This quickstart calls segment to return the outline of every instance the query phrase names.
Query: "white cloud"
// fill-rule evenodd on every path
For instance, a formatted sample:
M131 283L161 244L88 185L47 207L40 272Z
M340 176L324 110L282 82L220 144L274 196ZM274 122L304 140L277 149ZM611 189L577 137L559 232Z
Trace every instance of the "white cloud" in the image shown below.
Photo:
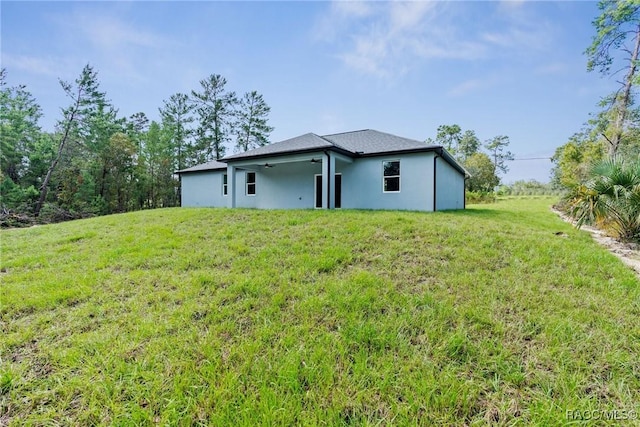
M506 2L496 5L489 3L476 4L435 2L395 2L374 2L366 4L347 2L335 2L331 4L328 13L321 17L316 28L316 39L332 43L338 51L336 55L348 67L364 73L386 78L397 77L425 60L452 59L470 61L508 53L525 55L532 49L540 50L549 47L551 40L550 26L544 20L532 19L523 2ZM490 12L491 19L484 17L481 22L474 15L481 7Z
M111 51L125 49L133 47L158 48L169 41L158 35L153 33L136 27L115 16L87 14L78 12L74 18L79 24L79 29L96 48L103 49Z
M333 1L330 6L328 13L324 14L316 23L312 31L314 39L322 41L335 41L338 36L347 31L352 24L356 21L371 15L379 4L375 3L360 1Z
M401 33L409 31L419 31L421 26L424 24L423 20L430 20L430 13L435 11L436 2L393 2L389 4L390 9L389 13L390 27L390 33Z
M554 33L554 29L547 19L537 15L529 2L522 0L520 1L511 0L507 1L501 1L496 9L496 19L495 26L492 30L483 32L480 36L488 42L495 44L499 47L504 48L508 48L515 52L521 52L525 53L531 50L545 50L551 45Z
M37 57L25 55L16 55L9 53L3 53L2 56L3 67L18 70L26 73L40 75L57 77L59 74L60 66L58 61L52 58Z
M144 72L150 64L157 62L169 48L175 47L175 42L160 34L146 29L124 17L127 13L127 9L119 7L91 7L81 4L73 10L66 13L51 16L52 23L58 28L57 36L61 38L61 42L73 48L66 50L66 59L74 58L76 63L96 65L99 72L103 76L108 74L139 82L144 81L147 77Z
M543 50L547 48L551 41L550 36L551 32L538 27L535 28L528 25L524 26L517 25L513 25L499 31L488 32L481 34L481 38L487 42L496 45L501 48L514 48L521 52L526 52L532 49L539 50Z
M346 17L351 16L360 17L367 16L371 11L371 4L364 1L338 1L332 3L332 7L334 11L337 15L345 16Z

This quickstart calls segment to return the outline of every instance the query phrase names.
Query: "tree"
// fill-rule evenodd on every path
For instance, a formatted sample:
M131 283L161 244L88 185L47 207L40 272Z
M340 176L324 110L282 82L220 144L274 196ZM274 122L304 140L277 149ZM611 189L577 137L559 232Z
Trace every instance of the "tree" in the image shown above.
M75 80L75 84L71 84L60 80L60 84L66 94L71 100L71 105L63 110L63 118L59 120L56 126L59 132L59 139L56 155L48 169L45 177L40 188L40 196L36 204L33 215L38 216L47 196L49 184L52 175L56 167L60 161L67 145L81 130L83 126L92 116L97 105L105 104L105 94L99 91L99 84L97 78L97 74L90 65L86 65L83 69L79 78Z
M107 172L106 177L106 191L101 195L104 199L108 208L108 212L123 212L127 211L132 191L131 184L131 180L133 169L135 165L134 157L136 153L136 149L135 145L125 133L117 132L109 138L108 145L105 149L102 154L104 168Z
M31 94L24 86L6 87L6 70L1 68L0 73L0 169L4 175L16 184L20 184L22 177L26 174L28 167L28 157L41 132L38 122L42 115L41 109Z
M149 208L174 206L176 203L176 186L177 182L173 177L173 157L171 147L171 136L169 131L154 121L150 125L148 130L143 139L141 158L141 163L145 166L148 182L148 188L146 198Z
M553 195L558 193L557 189L554 189L553 184L549 183L542 183L534 179L528 180L518 180L509 185L501 185L496 193L503 195Z
M481 146L481 142L473 130L468 130L460 137L457 158L458 160L464 163L468 157L478 152Z
M56 155L57 141L57 135L46 132L41 132L30 148L28 154L28 167L22 180L22 186L28 186L32 185L36 188L40 188L42 181L46 174L48 169ZM33 205L29 207L32 209Z
M500 171L505 174L508 170L506 162L514 159L513 155L510 151L506 151L506 148L510 143L508 136L497 136L486 142L486 148L489 150L496 172Z
M456 124L452 125L440 125L437 129L436 140L436 144L442 145L445 149L453 155L457 157L460 141L462 137L462 132L460 126Z
M144 159L144 140L149 127L149 120L144 112L139 112L132 115L125 121L124 132L131 142L134 144L136 152L133 156L134 165L131 170L130 184L131 188L130 201L128 208L130 210L135 210L142 209L149 206L148 201L148 194L149 178Z
M598 140L592 132L587 131L583 131L573 135L566 144L557 148L551 160L554 164L552 172L552 182L558 187L566 189L572 189L588 179L590 170L592 163L601 160L605 154L605 148L601 141Z
M236 143L236 148L242 152L268 144L269 135L274 129L267 124L270 108L264 100L262 96L255 91L245 93L239 104L236 127L238 133Z
M81 144L86 150L83 156L86 161L86 165L80 169L92 169L94 173L94 181L97 185L97 196L104 200L108 185L108 175L110 171L110 140L116 134L124 131L126 125L125 120L117 118L117 110L111 105L101 100L94 108L92 114L86 121L85 125L86 129L81 135ZM105 213L110 213L108 209Z
M189 150L191 147L189 140L193 132L190 126L194 119L192 115L192 106L187 95L182 93L178 93L171 96L168 101L164 100L164 106L159 109L162 119L163 127L170 131L171 137L171 143L175 156L175 163L171 166L175 169L182 169L191 163L189 160Z
M140 135L147 131L149 126L149 120L144 112L139 112L131 115L126 122L126 128L127 134L132 135Z
M496 175L496 170L494 164L487 154L479 152L476 152L467 158L464 166L471 176L466 182L467 184L467 188L471 191L488 192L492 192L499 183L499 179Z
M613 232L617 237L626 240L638 240L640 236L640 160L623 160L612 156L594 164L589 172L589 179L583 184L576 186L567 198L570 213L577 219L578 226L588 223L601 225Z
M227 92L225 88L227 81L222 75L212 74L206 79L200 80L201 92L191 91L191 100L199 117L199 125L196 130L196 162L203 162L222 158L226 150L226 144L230 140L234 125L235 108L238 102L235 92Z
M611 108L614 112L614 116L610 138L603 134L609 143L609 154L613 156L617 153L622 137L632 102L632 88L639 83L637 71L640 48L640 2L636 0L600 0L599 7L601 13L593 22L596 32L591 44L585 51L588 57L587 67L588 71L598 70L602 75L609 75L614 62L624 61L624 66L613 73L614 74L624 70L625 74L619 91L613 98ZM620 50L627 55L623 57L619 54Z

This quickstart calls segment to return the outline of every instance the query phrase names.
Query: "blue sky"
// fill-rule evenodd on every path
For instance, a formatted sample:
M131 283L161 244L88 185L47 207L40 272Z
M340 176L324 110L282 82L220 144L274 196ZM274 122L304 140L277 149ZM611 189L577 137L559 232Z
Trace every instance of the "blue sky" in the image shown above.
M142 111L157 121L159 106L174 93L198 89L200 80L211 74L221 74L228 80L228 89L241 93L257 89L271 107L270 124L275 128L270 140L278 141L309 132L324 134L370 128L420 140L435 136L438 125L458 123L464 130L473 129L483 141L500 134L510 136L510 150L519 158L548 157L574 133L580 129L601 98L616 88L615 81L586 71L585 51L594 33L591 22L599 13L595 2L540 2L518 1L488 2L141 2L1 2L1 60L10 84L25 84L44 109L43 128L50 131L67 102L57 80L73 81L87 62L98 71L101 87L123 116ZM525 178L548 182L551 164L548 160L513 161L503 183Z

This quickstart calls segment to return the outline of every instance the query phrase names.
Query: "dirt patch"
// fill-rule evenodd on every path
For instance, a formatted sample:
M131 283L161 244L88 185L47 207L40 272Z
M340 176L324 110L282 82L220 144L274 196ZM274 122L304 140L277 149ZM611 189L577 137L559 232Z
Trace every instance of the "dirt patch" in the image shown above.
M629 243L621 242L607 235L601 230L591 226L583 225L580 229L588 232L592 235L593 239L603 246L620 259L635 272L640 279L640 245L633 243ZM563 220L575 226L577 222L559 210L552 208L551 210L559 216Z

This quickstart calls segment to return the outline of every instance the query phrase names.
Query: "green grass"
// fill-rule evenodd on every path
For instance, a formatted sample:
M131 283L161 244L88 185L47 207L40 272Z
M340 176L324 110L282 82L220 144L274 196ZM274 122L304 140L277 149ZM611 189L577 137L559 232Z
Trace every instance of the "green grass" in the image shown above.
M503 201L455 212L277 211L209 209L170 209L139 212L1 232L0 425L487 425L568 425L567 410L640 411L640 287L633 273L583 233L562 222L549 211L550 198Z

